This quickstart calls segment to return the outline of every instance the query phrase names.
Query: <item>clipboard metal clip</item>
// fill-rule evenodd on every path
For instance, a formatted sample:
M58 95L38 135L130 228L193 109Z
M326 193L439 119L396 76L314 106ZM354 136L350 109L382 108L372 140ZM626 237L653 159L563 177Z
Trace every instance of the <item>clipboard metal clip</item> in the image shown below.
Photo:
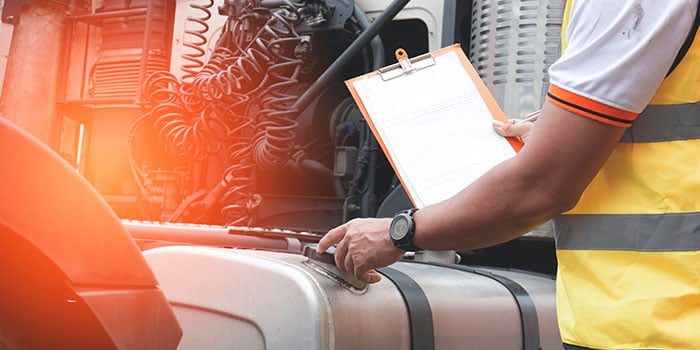
M393 79L412 72L418 70L435 65L435 57L430 53L424 54L410 59L404 49L400 48L396 50L395 55L398 63L379 69L379 76L385 81Z

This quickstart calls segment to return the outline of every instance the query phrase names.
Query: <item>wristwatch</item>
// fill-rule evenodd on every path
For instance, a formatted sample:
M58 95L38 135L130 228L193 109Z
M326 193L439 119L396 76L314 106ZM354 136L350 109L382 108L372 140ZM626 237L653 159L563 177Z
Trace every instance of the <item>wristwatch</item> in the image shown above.
M413 241L415 232L415 225L413 215L418 209L414 208L412 209L404 210L395 215L390 225L389 233L394 245L398 248L407 251L414 251L424 250L414 245Z

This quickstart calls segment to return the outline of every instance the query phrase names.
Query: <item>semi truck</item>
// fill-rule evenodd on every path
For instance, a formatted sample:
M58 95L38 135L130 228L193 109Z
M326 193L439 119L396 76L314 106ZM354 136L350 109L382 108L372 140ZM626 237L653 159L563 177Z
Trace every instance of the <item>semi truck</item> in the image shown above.
M384 276L379 283L367 285L336 269L331 253L317 254L314 246L329 229L358 217L387 217L414 206L343 81L393 64L396 48L415 56L457 43L507 116L518 119L540 108L548 85L547 68L558 58L564 1L351 0L3 0L0 31L0 227L3 286L0 307L0 348L242 349L561 349L554 304L555 262L552 228L547 224L515 240L493 247L469 251L426 251L409 253L400 261L378 271Z

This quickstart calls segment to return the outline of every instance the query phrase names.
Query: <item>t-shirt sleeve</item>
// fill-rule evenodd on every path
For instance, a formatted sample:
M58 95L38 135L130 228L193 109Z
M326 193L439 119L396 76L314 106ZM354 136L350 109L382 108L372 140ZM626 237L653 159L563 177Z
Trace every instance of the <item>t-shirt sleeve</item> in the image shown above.
M588 0L584 1L573 1L566 31L566 48L561 58L550 67L550 87L548 93L548 101L577 114L619 127L629 127L649 102L663 80L689 32L698 6L696 0L648 0L620 1Z

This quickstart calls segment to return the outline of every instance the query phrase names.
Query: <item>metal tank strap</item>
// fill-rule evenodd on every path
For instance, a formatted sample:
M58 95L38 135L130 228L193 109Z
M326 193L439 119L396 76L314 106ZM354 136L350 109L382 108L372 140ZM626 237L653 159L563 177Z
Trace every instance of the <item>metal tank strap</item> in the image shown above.
M439 263L437 262L426 262L414 261L414 263L419 263L448 268L454 269L479 275L493 280L504 286L513 296L518 307L521 320L522 338L523 350L541 350L540 343L540 335L536 305L525 289L520 284L513 280L504 276L498 275L492 272L474 268L463 265Z
M411 341L411 349L416 350L431 350L435 348L434 333L432 314L429 302L424 292L418 284L410 277L404 273L394 269L386 267L376 270L389 279L397 287L403 298L408 312Z

